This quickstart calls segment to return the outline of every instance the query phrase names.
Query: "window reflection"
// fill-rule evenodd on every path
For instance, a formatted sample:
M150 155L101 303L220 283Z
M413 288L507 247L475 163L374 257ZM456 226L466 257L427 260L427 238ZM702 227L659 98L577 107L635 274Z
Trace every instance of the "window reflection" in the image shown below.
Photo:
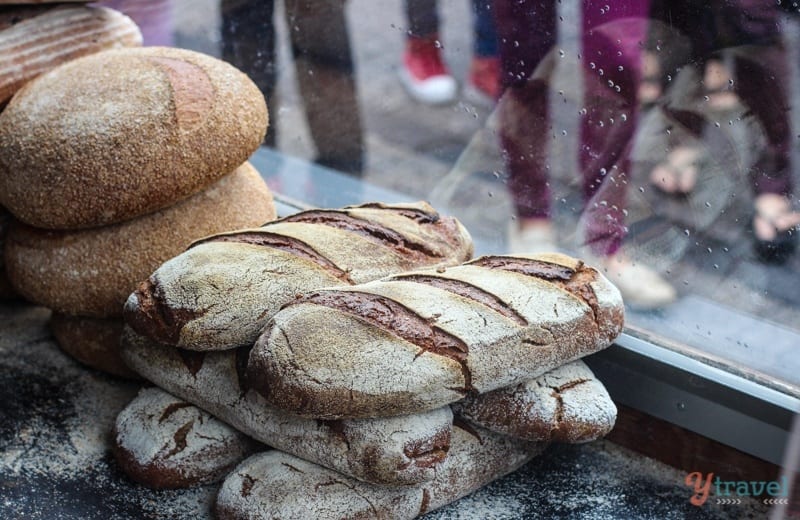
M794 251L798 222L792 158L798 127L794 108L800 59L793 49L800 39L800 21L772 0L690 1L495 0L492 9L502 94L497 103L472 97L469 90L480 40L474 25L482 11L467 0L435 1L435 28L416 29L404 0L291 1L258 3L259 8L237 13L234 0L190 2L176 1L177 44L220 49L224 56L255 78L268 97L272 121L267 146L281 154L318 161L303 181L308 203L320 197L317 172L357 173L366 183L355 197L369 198L375 185L401 198L424 198L463 220L478 241L478 252L560 250L581 256L603 268L625 292L631 330L722 358L799 386L800 376L793 348L799 344L797 274L800 258ZM431 105L409 91L402 78L410 37L430 38L456 88L448 103ZM326 25L313 25L321 12Z

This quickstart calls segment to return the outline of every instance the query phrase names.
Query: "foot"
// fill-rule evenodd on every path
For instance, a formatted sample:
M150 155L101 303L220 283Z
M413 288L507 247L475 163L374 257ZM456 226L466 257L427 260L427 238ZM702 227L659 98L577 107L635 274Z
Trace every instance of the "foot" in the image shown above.
M621 252L614 255L602 258L600 264L609 280L619 289L625 303L633 308L646 310L664 307L677 299L677 294L673 286L652 269L631 260Z
M699 163L702 153L700 149L692 146L678 146L669 152L665 160L654 167L650 175L651 183L665 193L679 195L687 195L696 187L699 170Z
M441 47L437 34L427 37L408 37L406 44L406 48L403 58L403 63L399 71L401 82L411 97L420 102L428 104L440 104L452 102L456 98L457 84L455 80L450 74L442 58Z
M495 56L485 57L477 56L473 58L470 68L469 79L469 87L480 96L493 103L497 101L501 93L500 76L500 65L499 58Z
M797 237L800 232L800 213L793 211L790 202L785 196L777 194L763 194L756 197L754 204L755 212L753 223L753 230L755 237L755 248L758 258L762 261L768 263L784 263L795 250L797 245Z
M508 231L508 248L510 253L534 254L541 253L557 252L558 250L552 225L548 219L520 219L519 222L511 222Z

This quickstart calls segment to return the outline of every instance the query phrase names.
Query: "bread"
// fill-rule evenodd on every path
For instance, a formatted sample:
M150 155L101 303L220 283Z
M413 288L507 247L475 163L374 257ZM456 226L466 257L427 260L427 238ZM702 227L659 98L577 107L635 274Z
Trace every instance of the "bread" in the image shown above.
M120 377L131 379L141 379L136 373L127 367L120 354L120 341L124 323L120 317L110 319L78 317L53 312L49 325L59 347L66 353L81 363L95 369Z
M357 286L315 291L286 305L267 326L250 354L247 372L248 382L274 406L302 416L329 419L390 416L434 409L473 394L480 394L531 379L567 362L607 347L622 330L624 309L619 291L595 269L562 254L542 255L487 256L454 268L408 273Z
M108 8L77 6L17 6L0 9L0 56L4 57L0 65L0 108L4 105L24 84L43 73L67 61L115 47L133 47L142 45L142 36L136 24L127 16Z
M577 443L588 442L599 438L610 432L615 423L617 410L607 391L583 361L578 360L552 370L532 380L477 396L471 396L453 406L458 415L471 423L479 425L492 431L530 441Z
M221 520L255 520L280 518L349 519L363 518L392 520L411 519L448 504L513 471L541 452L545 445L521 442L478 428L457 425L453 429L453 436L450 454L437 472L435 480L421 485L398 487L377 486L357 481L279 451L271 451L254 455L243 462L225 479L218 494L215 509L216 516Z
M141 390L136 398L119 413L112 436L112 451L119 466L132 479L154 489L175 489L216 482L220 480L248 455L263 446L196 407L157 388L146 388Z
M47 231L16 223L9 230L6 247L6 265L9 277L16 290L27 299L65 314L104 318L121 316L125 300L138 284L163 262L179 253L195 239L220 231L262 224L276 216L271 194L258 173L246 163L232 174L224 177L207 189L172 207L124 223L81 231Z
M267 126L267 111L263 95L248 77L225 62L193 51L170 48L149 47L105 51L65 63L26 84L0 114L0 202L20 220L34 227L49 229L80 229L116 223L162 209L199 192L241 165L261 145Z
M0 300L6 300L15 298L17 296L10 283L7 276L5 266L5 255L4 250L5 238L12 219L10 214L0 205Z
M454 265L469 259L472 253L472 239L458 221L450 217L441 217L427 203L393 205L369 204L337 210L315 210L303 212L268 224L261 228L222 234L197 242L184 253L165 263L131 295L125 306L125 320L138 332L166 344L199 351L220 350L242 346L252 346L263 326L274 312L301 293L323 287L348 285L427 265L439 266Z
M251 391L240 380L247 349L213 352L194 352L156 344L126 328L123 338L123 357L128 365L150 381L172 394L196 405L248 435L266 444L364 481L383 484L404 485L431 480L449 450L452 415L449 406L419 415L351 421L319 421L300 418L268 406L257 393Z

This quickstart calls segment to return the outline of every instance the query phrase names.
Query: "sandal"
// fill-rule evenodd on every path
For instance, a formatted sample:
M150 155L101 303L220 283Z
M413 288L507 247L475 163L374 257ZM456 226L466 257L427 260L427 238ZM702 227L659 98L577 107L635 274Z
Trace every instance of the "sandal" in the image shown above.
M800 235L800 214L792 211L789 201L784 196L773 194L764 194L757 197L755 205L755 213L753 218L754 250L757 257L761 262L773 264L784 264L797 248L798 233Z
M695 188L701 166L702 152L700 148L689 146L677 146L667 154L666 159L654 167L650 175L651 184L666 194L682 196L687 196Z

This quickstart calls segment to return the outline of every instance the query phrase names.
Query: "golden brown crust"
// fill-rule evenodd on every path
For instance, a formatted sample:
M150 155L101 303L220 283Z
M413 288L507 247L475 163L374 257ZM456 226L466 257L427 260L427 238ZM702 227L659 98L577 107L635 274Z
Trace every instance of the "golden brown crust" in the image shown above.
M107 49L123 47L139 47L142 42L141 32L130 18L112 9L96 7L39 5L28 6L0 7L0 53L3 57L0 67L0 107L4 104L26 83L43 73L71 60Z
M134 371L127 367L121 356L120 341L124 323L120 318L102 319L69 316L65 314L53 313L50 322L50 328L60 348L66 353L81 363L92 368L120 377L131 379L142 379Z
M19 220L44 229L78 229L120 222L164 208L202 190L243 163L262 142L268 121L265 101L259 90L247 76L220 60L196 52L169 48L150 47L106 51L69 62L26 84L0 114L0 200Z
M160 264L179 253L192 241L204 236L226 230L263 224L276 216L271 194L261 176L247 163L207 189L170 208L116 225L80 231L46 231L15 223L8 234L6 254L9 277L17 291L31 301L67 314L98 317L121 316L124 302L140 281L146 279Z

